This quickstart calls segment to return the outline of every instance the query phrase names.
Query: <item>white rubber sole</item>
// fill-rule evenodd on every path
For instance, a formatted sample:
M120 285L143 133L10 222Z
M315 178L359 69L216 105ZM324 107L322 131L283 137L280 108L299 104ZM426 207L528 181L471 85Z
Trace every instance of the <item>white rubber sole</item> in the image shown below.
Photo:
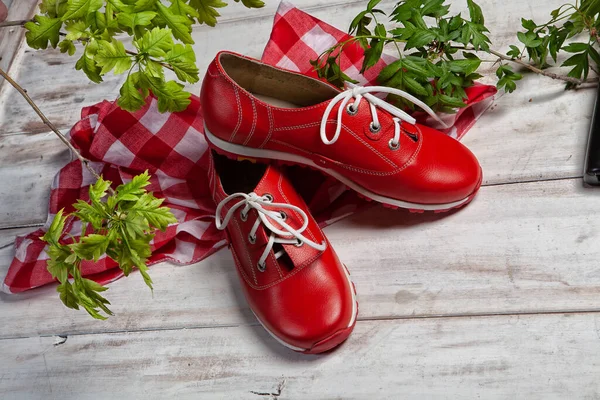
M253 148L227 142L214 136L205 125L204 129L207 140L214 146L227 152L245 157L279 160L301 164L309 166L318 169L340 181L353 190L366 197L381 203L401 208L423 210L427 211L446 210L461 206L469 201L471 196L455 202L440 204L425 204L413 203L390 198L376 194L348 179L331 169L323 167L315 163L310 159L297 155L278 151Z
M346 266L343 266L345 275L349 283L352 295L352 303L353 307L352 312L352 316L348 325L347 324L347 328L349 328L354 324L357 317L357 313L358 309L355 288L347 270ZM294 346L284 341L269 330L256 314L251 310L258 321L267 332L278 342L282 345L295 351L300 352L304 352L311 349L306 349Z

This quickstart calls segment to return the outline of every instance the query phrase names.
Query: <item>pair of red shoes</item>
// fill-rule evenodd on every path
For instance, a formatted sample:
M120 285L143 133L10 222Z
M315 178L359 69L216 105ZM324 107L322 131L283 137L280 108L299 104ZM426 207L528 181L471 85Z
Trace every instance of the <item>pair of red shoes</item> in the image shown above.
M431 210L440 212L467 204L479 189L482 178L481 169L474 155L459 142L435 130L418 124L410 115L375 96L377 91L407 98L436 118L434 113L423 103L402 91L385 87L366 87L354 86L342 91L319 80L264 64L256 60L228 52L220 52L209 66L202 87L201 100L205 121L205 136L212 149L209 175L210 187L217 206L216 224L219 229L225 229L246 297L257 318L274 338L291 349L307 353L325 352L343 342L351 333L357 318L356 292L347 269L340 261L303 201L275 161L312 167L336 178L364 197L395 208L402 207L414 211Z

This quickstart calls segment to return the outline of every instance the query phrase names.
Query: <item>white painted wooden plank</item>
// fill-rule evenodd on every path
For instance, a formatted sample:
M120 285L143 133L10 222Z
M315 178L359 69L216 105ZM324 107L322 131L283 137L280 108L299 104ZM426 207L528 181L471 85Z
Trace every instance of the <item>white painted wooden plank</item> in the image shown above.
M565 311L600 310L600 250L597 245L598 229L596 214L600 192L582 188L579 179L484 187L475 201L466 208L451 214L419 214L376 208L328 227L326 233L340 257L349 268L358 291L360 319L546 312ZM104 322L94 321L83 312L76 312L62 307L52 286L17 295L0 294L0 315L4 316L0 329L0 338L48 334L175 328L256 323L243 298L229 250L224 250L193 266L178 267L168 264L155 265L151 271L155 286L153 299L138 274L111 284L107 295L117 315ZM8 247L0 250L0 276L4 276L13 250ZM14 232L3 230L0 235L7 244Z
M136 398L155 399L372 399L562 399L569 398L594 399L599 397L600 318L595 314L504 316L477 318L445 318L358 322L354 333L342 347L328 354L311 356L294 353L278 344L260 327L237 327L72 336L59 345L64 339L52 337L0 340L0 391L5 399L77 398L82 399Z
M21 48L24 35L24 29L18 27L0 28L0 67L5 71L9 70L16 55L23 52ZM8 12L7 21L23 20L33 17L38 0L22 0L11 2L3 1L8 8ZM0 80L0 88L4 85L4 80Z

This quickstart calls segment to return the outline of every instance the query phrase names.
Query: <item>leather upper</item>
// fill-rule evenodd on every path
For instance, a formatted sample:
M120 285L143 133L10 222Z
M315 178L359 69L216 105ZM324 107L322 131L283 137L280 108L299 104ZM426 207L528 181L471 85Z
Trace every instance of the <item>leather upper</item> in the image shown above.
M319 133L321 121L329 100L314 105L297 108L278 107L264 102L243 88L227 74L220 61L222 55L247 58L233 53L221 52L209 66L202 86L201 99L206 126L212 134L225 141L254 148L280 151L299 155L310 159L318 165L331 169L376 194L404 201L425 204L440 204L464 199L477 190L481 180L481 169L475 156L463 145L454 139L436 130L417 124L401 123L400 149L390 150L389 141L394 135L394 124L391 116L387 111L377 108L381 130L373 134L369 129L372 119L368 101L362 100L355 115L343 112L341 133L337 142L330 145L324 144ZM327 122L328 137L332 137L337 123L338 104L333 109ZM291 76L300 74L286 70Z
M237 210L226 228L227 235L244 292L252 310L269 331L288 344L304 349L309 349L317 343L346 328L353 315L353 289L344 272L343 266L315 221L311 216L306 205L285 176L277 167L269 166L253 192L260 196L271 194L274 203L291 204L301 208L309 217L308 225L302 235L317 243L327 242L326 250L320 251L306 245L282 245L291 262L281 262L281 258L276 260L274 249L270 252L263 272L257 266L271 232L261 225L256 234L256 243L249 243L248 236L258 216L256 210L251 209L245 221ZM211 155L209 167L209 181L212 195L217 204L231 194L225 192ZM295 211L285 210L287 214L286 222L296 229L302 225L301 216ZM223 214L229 210L230 205L226 205Z

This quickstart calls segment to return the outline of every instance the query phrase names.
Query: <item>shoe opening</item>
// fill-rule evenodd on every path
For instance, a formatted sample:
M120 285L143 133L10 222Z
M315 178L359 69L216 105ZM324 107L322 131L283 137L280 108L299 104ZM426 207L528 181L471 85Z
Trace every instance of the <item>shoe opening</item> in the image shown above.
M311 106L328 100L336 96L339 92L329 85L317 79L279 69L272 66L231 54L224 53L220 57L220 63L228 76L243 88L273 106L291 108Z
M211 150L214 161L214 165L224 190L228 194L240 192L245 193L250 193L254 190L266 172L267 164L254 163L246 160L242 161L232 160Z

